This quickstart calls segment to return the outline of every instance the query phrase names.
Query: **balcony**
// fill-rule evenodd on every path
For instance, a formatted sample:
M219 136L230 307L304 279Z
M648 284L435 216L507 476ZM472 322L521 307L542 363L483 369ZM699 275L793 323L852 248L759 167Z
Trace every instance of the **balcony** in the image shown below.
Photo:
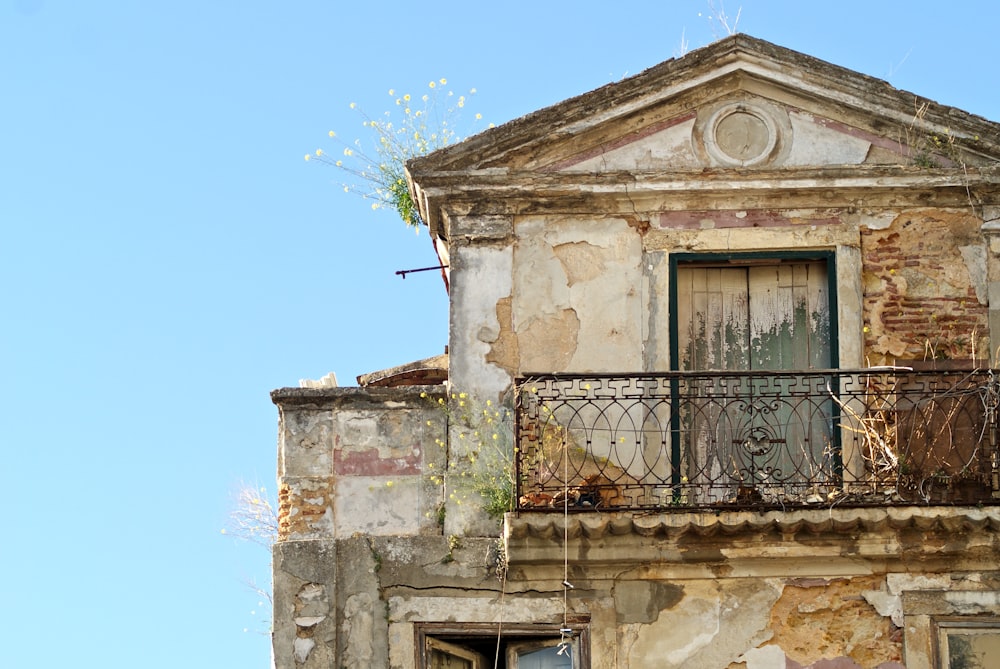
M515 465L518 512L618 510L671 511L908 505L996 504L1000 499L997 448L997 408L1000 403L1000 377L992 370L962 371L914 371L907 368L872 368L853 370L813 370L802 372L683 372L624 375L539 375L519 380L516 402Z

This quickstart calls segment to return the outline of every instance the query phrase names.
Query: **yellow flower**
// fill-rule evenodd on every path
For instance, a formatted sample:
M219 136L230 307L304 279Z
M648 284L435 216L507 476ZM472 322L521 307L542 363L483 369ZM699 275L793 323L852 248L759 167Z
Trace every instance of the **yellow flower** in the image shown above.
M353 155L353 153L352 149L348 148L345 147L343 152L345 156L349 156Z
M436 82L432 81L430 82L429 83L429 87L433 89L434 88L436 87Z
M336 134L335 132L331 130L328 134L329 134L329 137L333 138L337 135Z
M480 120L482 119L482 115L481 113L477 113L475 116L476 120Z
M393 480L392 482L391 480L386 482L386 487L392 487L393 485Z
M304 159L305 161L309 161L311 157L311 155L309 154L305 154Z
M316 152L316 156L318 157L322 156L322 149L317 149Z
M403 96L403 100L407 102L409 102L411 98L410 94L406 94Z
M342 162L341 160L337 160L335 164L337 167L341 167L342 166Z
M442 85L446 85L447 84L447 80L445 78L441 78L438 82Z
M353 102L349 104L350 109L355 109L356 107L356 103Z
M394 94L394 90L389 88L388 95L393 96Z

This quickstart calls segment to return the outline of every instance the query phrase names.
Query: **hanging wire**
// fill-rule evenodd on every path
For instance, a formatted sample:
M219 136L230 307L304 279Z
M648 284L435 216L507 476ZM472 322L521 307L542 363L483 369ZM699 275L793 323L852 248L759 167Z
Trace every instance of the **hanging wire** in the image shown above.
M571 667L575 664L571 648L572 636L573 632L568 623L568 599L569 591L575 587L569 580L568 564L569 560L568 538L569 532L569 481L568 442L566 435L565 428L563 428L563 496L564 516L563 520L564 530L563 542L564 562L563 597L563 622L560 631L560 642L558 646L557 655L569 654Z
M500 578L501 584L499 617L498 619L497 638L494 662L494 669L498 669L502 639L503 621L505 597L505 590L507 573L507 569L503 568Z

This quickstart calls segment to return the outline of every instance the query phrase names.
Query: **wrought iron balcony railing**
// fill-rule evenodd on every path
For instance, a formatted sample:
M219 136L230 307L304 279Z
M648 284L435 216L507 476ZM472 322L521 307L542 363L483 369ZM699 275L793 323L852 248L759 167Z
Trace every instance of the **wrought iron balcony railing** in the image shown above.
M1000 376L989 370L970 372L912 371L901 367L797 372L686 372L627 375L543 375L519 381L516 411L516 479L519 510L608 509L662 510L702 508L774 508L831 505L988 504L998 502L997 409L1000 402Z

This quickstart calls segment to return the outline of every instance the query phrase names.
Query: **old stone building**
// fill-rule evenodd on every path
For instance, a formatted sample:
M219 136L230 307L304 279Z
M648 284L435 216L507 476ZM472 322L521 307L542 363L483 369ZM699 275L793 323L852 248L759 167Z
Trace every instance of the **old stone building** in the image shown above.
M346 667L465 667L636 669L966 668L1000 666L1000 517L996 428L1000 388L992 372L1000 322L1000 125L893 88L884 82L739 34L409 163L410 188L445 266L451 309L449 355L366 377L361 387L281 389L272 393L279 410L280 539L274 549L274 653L278 669ZM515 508L498 521L486 512L500 507L510 485Z

